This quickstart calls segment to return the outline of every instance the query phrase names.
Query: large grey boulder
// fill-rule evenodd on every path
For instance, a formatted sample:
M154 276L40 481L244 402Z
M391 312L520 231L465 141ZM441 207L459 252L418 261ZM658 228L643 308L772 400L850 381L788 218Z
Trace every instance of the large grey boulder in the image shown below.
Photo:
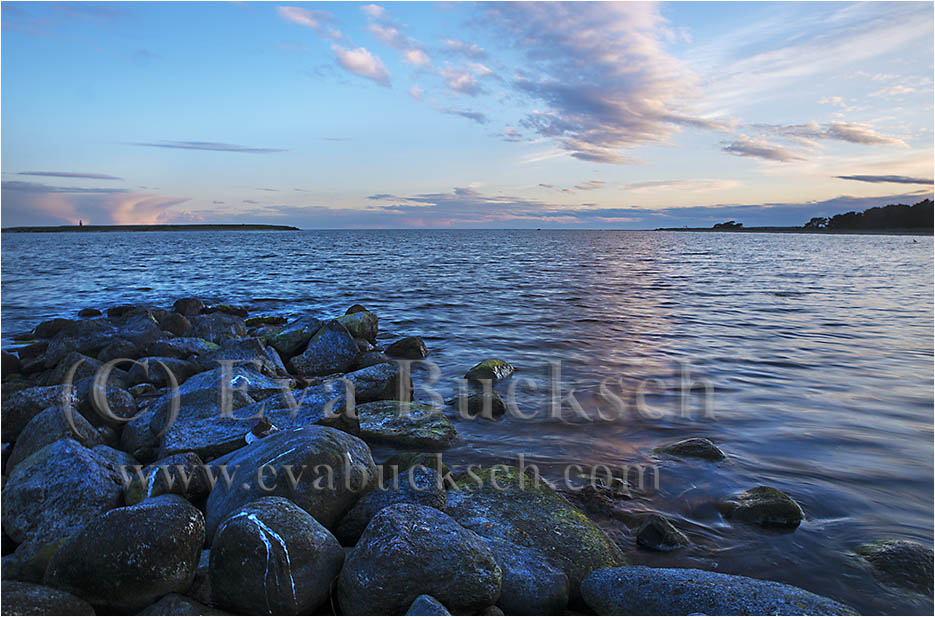
M95 611L87 602L72 594L43 585L9 580L4 580L0 597L0 612L4 615L47 615L51 616L66 615L95 615Z
M246 328L243 318L222 312L189 316L188 318L192 325L192 328L188 335L219 344L229 339L242 338L246 335Z
M670 615L704 614L709 615L855 615L854 610L843 604L790 585L740 576L693 569L652 568L641 566L631 566L595 570L582 583L581 590L584 601L597 615L625 615L629 614Z
M265 497L244 506L225 519L216 532L210 553L210 575L215 603L238 613L299 615L308 614L328 599L332 583L337 576L344 561L344 551L332 534L309 514L288 500L280 497Z
M305 348L312 337L321 327L322 323L319 319L309 316L305 316L290 322L281 328L265 337L266 342L284 357L288 358L293 356Z
M93 605L121 611L138 611L167 593L183 592L191 585L204 540L204 523L202 515L196 508L177 495L163 495L133 506L114 509L93 520L79 532L68 539L51 559L45 577L46 584L78 595Z
M98 515L118 506L123 487L120 475L107 459L70 439L62 439L44 447L19 463L10 475L3 490L2 526L4 532L18 543L30 542L39 545L64 538L78 530Z
M53 406L37 414L26 426L15 443L7 461L7 469L11 469L29 456L46 446L61 439L72 439L85 447L92 448L103 443L100 433L80 414L72 408Z
M424 404L412 402L402 402L395 400L382 400L355 406L359 424L361 437L368 441L384 443L400 448L427 449L443 449L449 447L459 434L441 410Z
M329 529L333 528L341 516L375 481L376 468L369 449L360 439L336 429L320 426L311 426L274 433L226 456L222 463L232 479L230 483L218 482L210 494L205 507L208 538L212 538L221 521L243 505L265 496L280 496L289 499Z
M411 400L413 387L411 378L408 374L404 377L398 365L394 363L378 363L378 364L348 373L342 378L348 381L353 390L355 402L359 404L382 400ZM338 381L334 384L338 387L346 387L345 382Z
M422 466L415 466L394 478L391 483L385 484L383 488L376 488L363 495L341 520L334 533L345 547L355 545L372 518L386 507L399 503L408 503L427 506L443 511L446 503L446 492L441 478L435 470Z
M310 339L304 351L299 355L292 357L290 361L293 371L299 374L312 376L346 372L352 367L359 353L358 347L353 337L348 331L346 327L336 320L332 320L323 325Z
M151 383L158 387L169 387L174 379L175 384L182 384L191 376L201 371L201 367L191 362L171 357L144 357L136 361L128 371L128 385L136 385L142 383Z
M372 344L375 344L378 331L378 318L376 314L365 310L343 315L335 320L343 325L354 338L362 339Z
M458 480L458 490L448 490L446 512L461 524L484 537L502 540L538 551L545 557L545 563L563 572L568 578L570 599L577 597L580 581L593 570L625 564L622 552L598 526L542 481L514 467L498 465L478 470Z
M855 551L872 566L875 575L884 583L913 590L931 595L933 588L933 550L931 545L926 546L915 542L904 540L884 540L863 545Z
M33 417L42 411L54 405L76 405L76 400L73 389L60 386L43 386L24 389L8 395L4 394L2 401L2 411L0 411L0 430L5 441L14 441Z
M409 504L396 504L383 509L370 523L357 545L349 554L338 581L337 593L341 609L349 615L386 615L403 614L421 594L431 595L455 614L472 614L494 603L499 596L501 571L483 540L474 533L462 527L445 514L433 508Z
M162 357L168 357L182 359L186 359L194 355L206 354L220 349L219 345L203 339L195 337L179 337L170 339L161 339L153 342L144 349L147 356Z
M195 361L199 371L206 371L218 368L224 364L245 367L272 378L288 375L278 355L272 355L268 349L257 337L229 339L220 344L218 349L198 355Z
M513 615L563 615L569 602L569 581L565 573L551 562L545 555L534 548L518 545L503 539L485 536L485 541L502 571L501 594L497 604L505 613Z

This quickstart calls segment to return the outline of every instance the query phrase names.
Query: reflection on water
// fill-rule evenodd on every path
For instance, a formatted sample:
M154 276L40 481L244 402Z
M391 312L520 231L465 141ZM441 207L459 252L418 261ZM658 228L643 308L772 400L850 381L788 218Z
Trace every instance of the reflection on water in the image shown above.
M463 441L445 455L451 466L525 458L556 478L568 464L659 465L659 490L639 494L625 507L663 511L696 541L697 547L662 556L625 546L633 563L706 568L789 582L849 603L864 612L931 613L931 600L883 588L848 551L865 541L893 537L932 543L933 239L892 236L832 236L615 232L337 231L4 235L2 252L3 334L6 338L51 316L73 316L80 309L136 301L167 304L185 294L251 305L253 312L337 314L358 301L381 315L381 341L412 334L423 336L443 374L438 387L446 398L457 391L457 378L479 359L493 355L507 360L540 385L538 392L517 388L521 410L540 410L534 419L458 422ZM761 483L784 489L803 505L808 519L793 533L775 534L726 523L713 506L714 499ZM624 399L641 383L649 383L647 403L666 412L659 420L631 412L614 422L564 422L545 413L550 360L561 360L563 386L588 411L601 404L599 385L605 378ZM655 458L652 447L687 436L710 437L731 456L721 465ZM714 387L714 419L701 417L701 389L693 393L690 417L680 416L679 370L684 366Z

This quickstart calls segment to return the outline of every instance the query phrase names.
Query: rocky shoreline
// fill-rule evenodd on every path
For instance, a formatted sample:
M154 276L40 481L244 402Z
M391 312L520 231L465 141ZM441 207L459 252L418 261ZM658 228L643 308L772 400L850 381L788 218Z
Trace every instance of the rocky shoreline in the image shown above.
M590 485L570 495L507 463L452 474L440 453L460 436L448 416L457 413L494 419L506 410L494 386L514 372L506 361L491 358L464 369L472 390L443 409L410 401L413 385L403 360L423 360L430 352L417 336L378 346L379 316L357 304L340 317L253 315L243 306L207 305L197 298L182 298L168 309L126 304L43 322L2 354L3 526L2 605L3 614L414 614L853 614L851 607L788 585L709 571L628 566L620 545L586 514L594 507L617 511L628 486ZM887 584L931 595L932 549L911 542L881 542L854 549ZM795 500L774 488L761 486L719 500L720 513L739 524L794 530L807 514ZM662 551L678 550L692 541L663 516L653 515L627 522L641 547ZM658 454L715 463L728 456L709 440L690 438L657 448ZM397 454L377 465L370 444L390 446Z

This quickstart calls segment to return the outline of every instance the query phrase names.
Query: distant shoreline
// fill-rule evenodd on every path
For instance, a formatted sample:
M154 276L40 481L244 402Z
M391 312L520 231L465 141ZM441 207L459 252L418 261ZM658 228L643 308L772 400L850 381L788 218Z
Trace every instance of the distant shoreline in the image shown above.
M86 225L80 226L72 225L50 226L27 226L3 228L1 231L5 233L56 233L79 232L140 232L163 231L300 231L300 229L292 226L280 225L250 224L192 224L188 225Z
M800 227L745 227L737 229L711 228L689 228L658 228L652 231L693 232L752 233L790 233L824 235L912 235L933 236L933 229L843 229L839 230L819 229L808 229Z

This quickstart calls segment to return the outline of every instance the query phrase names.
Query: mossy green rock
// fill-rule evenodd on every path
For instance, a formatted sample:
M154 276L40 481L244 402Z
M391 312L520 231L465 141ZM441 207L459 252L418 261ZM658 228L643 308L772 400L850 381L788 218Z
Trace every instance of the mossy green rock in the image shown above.
M655 452L679 457L696 458L712 461L717 461L724 460L726 456L714 443L707 439L703 438L689 438L670 444L656 448Z
M528 475L516 467L498 465L484 468L461 477L458 482L458 490L449 490L446 511L459 523L485 537L508 541L518 546L534 549L542 554L548 564L565 573L568 579L570 598L576 598L581 581L593 570L625 564L622 552L599 527L542 481Z
M933 589L933 550L931 545L927 546L914 542L902 540L885 540L864 545L858 548L856 552L872 565L876 576L886 583L932 595Z
M465 374L465 378L469 381L489 380L493 383L505 379L513 374L515 370L513 366L506 362L498 359L487 359L480 362L473 367Z
M763 527L796 528L803 519L804 514L799 504L780 490L765 486L757 486L725 500L719 504L719 509L725 517L759 525Z
M346 372L353 366L359 354L359 349L353 337L346 327L336 320L332 320L324 325L312 336L303 352L291 358L290 362L295 373L310 376L320 376Z
M405 403L398 401L382 400L356 406L360 430L360 436L366 440L385 443L403 448L442 449L448 447L457 436L457 432L441 410L419 403Z
M637 541L639 545L652 550L661 551L671 551L690 544L688 538L665 518L657 514L652 514L643 519L637 531Z
M359 311L336 318L336 321L344 325L354 338L361 338L375 345L378 330L378 318L375 313L368 311Z
M316 318L307 316L289 323L276 332L266 337L264 341L285 357L290 357L300 352L316 332L321 328L322 322Z

